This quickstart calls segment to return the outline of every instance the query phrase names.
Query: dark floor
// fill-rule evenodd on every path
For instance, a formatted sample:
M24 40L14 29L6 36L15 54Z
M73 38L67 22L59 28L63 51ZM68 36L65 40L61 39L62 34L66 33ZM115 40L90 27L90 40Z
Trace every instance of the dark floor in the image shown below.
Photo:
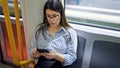
M11 66L3 63L1 61L0 64L0 68L15 68Z

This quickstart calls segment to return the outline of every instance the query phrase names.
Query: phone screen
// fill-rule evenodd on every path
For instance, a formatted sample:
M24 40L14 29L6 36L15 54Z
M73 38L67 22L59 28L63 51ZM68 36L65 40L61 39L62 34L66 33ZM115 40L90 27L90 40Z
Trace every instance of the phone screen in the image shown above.
M37 49L38 52L42 53L47 52L45 53L49 53L49 50L45 49Z

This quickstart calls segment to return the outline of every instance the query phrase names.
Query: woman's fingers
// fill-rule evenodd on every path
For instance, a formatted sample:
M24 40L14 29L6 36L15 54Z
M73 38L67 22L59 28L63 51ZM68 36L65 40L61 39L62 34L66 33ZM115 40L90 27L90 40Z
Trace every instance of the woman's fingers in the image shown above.
M37 52L36 48L33 48L33 57L37 58L41 56L42 55L38 52Z
M33 48L33 53L37 52L36 48Z
M56 54L57 53L43 53L43 56L47 58L47 59L51 59L55 58Z

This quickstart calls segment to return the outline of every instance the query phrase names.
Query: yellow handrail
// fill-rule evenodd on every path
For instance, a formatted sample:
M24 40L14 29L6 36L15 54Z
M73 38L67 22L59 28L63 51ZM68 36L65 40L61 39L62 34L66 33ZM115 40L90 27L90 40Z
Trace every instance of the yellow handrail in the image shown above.
M20 51L20 61L24 60L23 59L23 54L22 49L23 51L22 46L22 40L21 31L20 27L21 29L20 24L19 15L20 17L19 13L18 2L18 0L14 0L14 9L16 20L17 33L18 39L18 43Z
M0 0L0 5L2 1L3 0Z
M6 23L5 21L8 34L8 37L10 42L10 46L13 54L14 56L13 55L14 61L16 64L18 62L18 58L16 57L18 57L16 52L15 41L14 43L15 40L14 39L12 27L10 19L10 16L8 8L8 1L6 0L2 0L2 5L5 18Z
M21 29L20 30L21 26L20 28L20 22L19 17L20 19L19 15L20 17L19 13L18 2L18 0L14 0L14 9L16 21L17 34L18 38L18 42L20 53L20 61L24 60L23 59L23 55L22 42ZM24 68L24 66L21 66L21 68Z
M32 68L34 68L34 61L32 60L22 60L23 55L22 52L22 40L20 26L19 15L18 8L17 4L18 6L18 1L16 0L14 0L14 5L15 9L14 12L15 10L16 22L17 32L18 38L18 42L20 47L20 51L21 57L20 55L21 59L19 62L16 49L15 42L13 34L12 26L10 18L9 10L8 5L8 1L6 0L0 0L0 1L2 5L5 18L5 21L7 22L5 22L8 34L8 38L10 42L10 47L12 51L13 59L15 64L18 65L22 66L25 65L32 63Z

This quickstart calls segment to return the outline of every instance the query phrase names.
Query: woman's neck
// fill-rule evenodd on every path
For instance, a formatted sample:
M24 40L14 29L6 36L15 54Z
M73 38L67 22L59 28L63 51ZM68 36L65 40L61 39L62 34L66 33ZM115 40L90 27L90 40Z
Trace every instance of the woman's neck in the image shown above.
M54 36L54 34L60 30L61 26L57 26L59 27L48 27L48 29L50 33L50 35Z

